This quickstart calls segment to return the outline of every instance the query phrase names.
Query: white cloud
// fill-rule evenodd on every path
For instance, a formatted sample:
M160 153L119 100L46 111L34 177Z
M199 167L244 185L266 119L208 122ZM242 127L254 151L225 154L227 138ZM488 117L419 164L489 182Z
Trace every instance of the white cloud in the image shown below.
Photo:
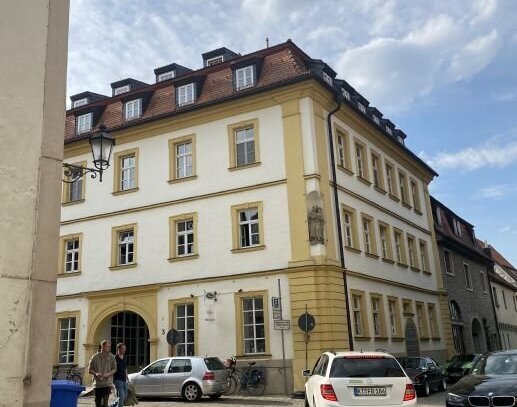
M500 234L501 233L506 233L511 231L513 229L509 226L505 226L499 229Z
M517 163L517 141L512 141L505 143L495 143L495 139L491 142L475 147L470 147L454 152L442 152L430 158L424 151L418 155L430 165L438 169L457 169L469 171L485 168L500 168L512 165Z
M479 196L482 198L500 200L504 198L517 193L517 185L511 184L501 184L497 185L493 185L486 187L482 188L479 192Z

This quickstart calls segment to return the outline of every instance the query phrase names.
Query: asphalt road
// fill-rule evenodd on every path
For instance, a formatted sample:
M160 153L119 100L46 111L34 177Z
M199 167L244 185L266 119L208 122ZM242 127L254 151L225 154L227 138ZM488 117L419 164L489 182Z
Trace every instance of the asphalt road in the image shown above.
M233 397L224 397L216 401L212 401L208 399L203 399L201 403L196 403L196 406L218 407L233 406L260 407L276 406L295 407L303 407L304 403L303 400L294 400L289 398L276 396L266 397L268 396L251 398L249 397ZM154 399L152 400L143 400L139 402L138 407L165 407L188 406L193 404L184 402L180 399L170 399L164 400ZM445 392L431 394L431 396L426 398L422 397L418 398L418 407L441 407L445 406ZM95 406L93 397L85 397L79 399L78 406Z

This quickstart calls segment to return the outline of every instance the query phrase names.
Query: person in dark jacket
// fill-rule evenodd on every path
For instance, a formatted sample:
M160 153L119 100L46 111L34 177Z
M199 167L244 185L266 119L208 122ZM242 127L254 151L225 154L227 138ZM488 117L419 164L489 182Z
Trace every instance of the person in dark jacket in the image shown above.
M128 385L127 362L125 356L126 349L126 345L123 343L118 343L116 347L116 353L115 357L117 369L114 378L114 383L117 393L119 399L118 403L118 407L123 407L128 393Z

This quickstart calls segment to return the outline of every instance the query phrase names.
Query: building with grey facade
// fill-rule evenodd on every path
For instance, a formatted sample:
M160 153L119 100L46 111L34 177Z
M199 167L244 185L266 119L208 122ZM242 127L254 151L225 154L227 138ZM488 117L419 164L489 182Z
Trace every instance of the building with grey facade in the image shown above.
M474 232L474 226L460 217L442 203L431 197L431 201L438 249L444 284L448 297L452 333L455 349L458 354L473 353L481 353L492 350L500 349L500 343L497 319L494 309L494 301L490 285L489 277L493 272L493 261L478 244Z

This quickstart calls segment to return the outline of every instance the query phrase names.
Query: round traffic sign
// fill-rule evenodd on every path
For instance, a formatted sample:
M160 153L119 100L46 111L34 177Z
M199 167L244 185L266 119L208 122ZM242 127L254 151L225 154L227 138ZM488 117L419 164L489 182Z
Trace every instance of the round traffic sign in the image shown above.
M306 312L299 317L298 321L298 325L302 331L307 332L305 333L312 331L314 328L316 324L314 316Z
M178 331L174 329L167 331L166 339L168 343L172 346L176 345L179 341L179 338Z

